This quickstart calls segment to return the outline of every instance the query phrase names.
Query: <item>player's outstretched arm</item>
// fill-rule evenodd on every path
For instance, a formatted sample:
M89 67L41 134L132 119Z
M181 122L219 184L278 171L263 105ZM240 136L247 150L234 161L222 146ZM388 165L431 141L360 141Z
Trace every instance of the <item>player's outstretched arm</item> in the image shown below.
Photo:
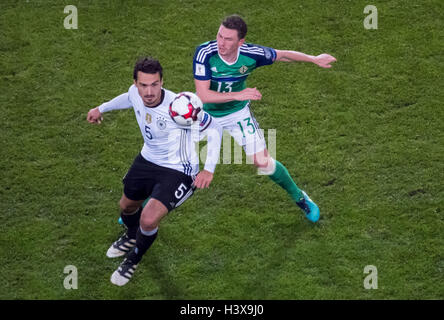
M295 51L283 50L276 50L276 61L291 62L296 61L307 62L311 62L316 64L321 67L326 68L332 68L331 63L336 61L336 58L328 54L321 54L317 56L308 55L304 53Z
M131 108L132 104L129 99L129 93L124 93L120 95L109 101L104 103L96 108L90 109L87 116L87 121L91 123L95 123L100 124L103 120L103 113L114 110L124 109Z
M95 107L97 108L90 109L87 116L87 121L91 123L94 123L101 124L101 121L103 121L103 117L101 112L99 111L99 107Z
M262 97L261 93L255 88L247 88L239 92L219 92L210 90L210 80L199 80L195 79L196 92L199 97L203 103L223 103L233 101L258 100L260 100Z

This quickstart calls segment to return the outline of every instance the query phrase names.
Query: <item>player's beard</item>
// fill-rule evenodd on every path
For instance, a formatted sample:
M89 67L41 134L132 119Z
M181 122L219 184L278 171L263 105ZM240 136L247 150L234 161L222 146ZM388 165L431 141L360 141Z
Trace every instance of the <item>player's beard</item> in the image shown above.
M156 95L148 95L144 96L144 104L147 106L153 106L158 104L160 100L161 95L159 94L160 95L156 97Z

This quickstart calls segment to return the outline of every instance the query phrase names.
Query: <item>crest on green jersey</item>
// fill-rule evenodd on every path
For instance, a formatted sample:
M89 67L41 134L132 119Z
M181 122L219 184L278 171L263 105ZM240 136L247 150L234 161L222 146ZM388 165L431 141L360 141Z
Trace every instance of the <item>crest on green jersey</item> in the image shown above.
M244 64L239 70L240 73L243 74L246 72L247 72L248 69Z

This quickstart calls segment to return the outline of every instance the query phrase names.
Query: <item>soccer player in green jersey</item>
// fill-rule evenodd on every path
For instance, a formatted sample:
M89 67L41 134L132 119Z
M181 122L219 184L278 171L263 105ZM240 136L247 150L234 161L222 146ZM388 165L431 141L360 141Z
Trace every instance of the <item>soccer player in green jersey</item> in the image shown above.
M323 68L329 68L336 59L330 55L324 54L313 56L296 51L278 50L245 42L247 26L243 19L237 15L232 15L225 18L219 28L216 40L207 42L197 47L194 57L193 68L196 90L198 95L204 103L204 108L223 129L228 131L238 144L243 147L247 156L251 157L260 174L268 175L273 181L286 190L293 200L302 210L310 221L315 222L319 220L319 209L303 190L298 187L283 164L271 157L267 150L265 140L255 119L250 112L250 101L262 99L261 91L246 86L246 79L255 68L271 64L277 61L291 62L296 61L312 62Z

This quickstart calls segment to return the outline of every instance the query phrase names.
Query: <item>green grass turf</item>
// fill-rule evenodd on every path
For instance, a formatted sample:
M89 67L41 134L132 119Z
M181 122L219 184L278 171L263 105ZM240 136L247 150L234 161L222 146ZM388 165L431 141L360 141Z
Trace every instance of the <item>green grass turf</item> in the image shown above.
M443 39L443 1L378 1L378 30L366 30L363 26L365 1L126 1L19 1L0 2L0 115L1 125L0 198L0 299L443 299L444 261L443 228L444 182ZM313 226L291 202L289 197L266 177L256 175L251 165L219 165L211 188L200 192L163 220L157 241L145 256L132 281L123 288L114 287L108 279L121 261L105 258L107 248L123 230L117 223L121 180L143 143L132 110L109 112L101 126L92 126L85 121L88 110L126 91L131 84L133 64L139 55L154 55L164 65L164 86L173 91L193 91L192 59L196 45L214 38L221 19L232 12L244 16L249 26L248 41L280 49L291 49L311 54L330 53L339 59L329 71L307 63L280 63L256 70L247 83L263 92L263 100L252 104L254 112L263 130L276 129L276 156L321 208L321 220ZM75 4L79 15L77 30L64 30L64 6ZM365 265L375 265L378 270L378 290L366 290L363 286ZM78 290L66 290L63 285L67 264L78 268Z

